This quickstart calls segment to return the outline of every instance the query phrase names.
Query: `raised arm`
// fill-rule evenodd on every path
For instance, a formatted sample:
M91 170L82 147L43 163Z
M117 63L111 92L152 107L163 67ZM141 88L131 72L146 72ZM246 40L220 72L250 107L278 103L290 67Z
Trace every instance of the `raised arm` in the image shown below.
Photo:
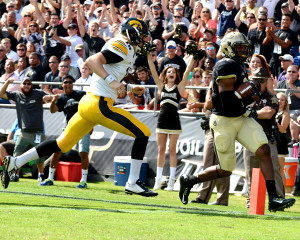
M7 99L8 99L8 97L6 93L7 88L9 84L13 83L14 79L10 78L12 79L9 79L6 81L5 82L1 88L0 91L0 98Z
M80 34L82 38L84 37L86 33L85 30L85 26L83 24L81 12L81 8L80 5L76 5L77 13L77 21Z
M162 81L160 80L154 64L152 61L152 60L149 53L147 54L148 64L150 68L150 70L152 74L152 76L158 88L158 90L160 93L164 85Z
M64 39L64 38L57 36L57 28L53 29L51 29L50 34L52 30L53 37L52 35L52 39L55 40L59 41L63 44L69 46L71 46L71 42L67 40Z
M66 30L67 29L71 21L72 17L72 7L71 9L72 4L72 0L63 0L63 3L64 1L67 5L66 6L67 16L63 21L63 26Z
M35 9L35 13L37 17L37 19L39 23L39 24L43 29L45 26L46 22L38 6L37 1L38 0L31 0L31 2Z
M117 21L118 19L115 9L115 6L114 1L110 1L110 7L111 15L113 22Z
M192 70L194 63L194 58L193 56L189 63L184 73L182 81L178 84L178 89L180 93L180 94L183 98L187 98L188 94L188 93L185 88L186 87L188 82L189 74Z

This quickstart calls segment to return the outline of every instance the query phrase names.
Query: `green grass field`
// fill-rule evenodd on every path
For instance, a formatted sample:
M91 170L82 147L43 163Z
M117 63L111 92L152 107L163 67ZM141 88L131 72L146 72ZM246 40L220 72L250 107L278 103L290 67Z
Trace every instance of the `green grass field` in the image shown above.
M245 197L230 195L229 207L198 204L183 205L179 200L177 192L170 192L159 190L159 197L147 198L135 195L126 195L123 187L115 186L110 182L88 183L88 189L76 189L77 183L65 182L55 182L55 186L41 187L36 180L22 178L18 183L10 183L8 190L0 190L0 220L1 226L0 239L65 239L145 239L149 240L168 239L283 239L300 239L300 198L296 199L296 204L283 212L270 213L266 208L265 215L261 216L248 214L248 209L245 208ZM196 198L196 193L191 193L190 199ZM211 201L216 199L215 193Z

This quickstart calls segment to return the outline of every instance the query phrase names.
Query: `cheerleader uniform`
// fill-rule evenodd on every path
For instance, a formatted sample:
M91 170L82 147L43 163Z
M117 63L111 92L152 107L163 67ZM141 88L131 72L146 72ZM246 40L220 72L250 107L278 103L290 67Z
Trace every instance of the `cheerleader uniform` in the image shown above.
M279 132L277 141L277 145L278 155L281 156L285 156L289 154L288 147L288 139L287 132L283 133ZM278 112L276 116L276 123L277 121L280 125L281 124L284 112Z
M160 112L157 125L156 133L176 134L180 134L182 132L178 111L178 107L181 97L177 85L174 85L174 86L170 88L165 84L161 92Z

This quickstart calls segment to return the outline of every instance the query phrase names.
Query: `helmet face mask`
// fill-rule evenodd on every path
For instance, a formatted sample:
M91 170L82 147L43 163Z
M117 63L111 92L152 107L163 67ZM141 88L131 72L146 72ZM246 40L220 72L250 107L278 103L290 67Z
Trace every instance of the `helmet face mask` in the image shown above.
M121 23L120 29L120 33L129 39L130 42L134 45L140 45L144 42L144 38L148 36L149 36L149 34L147 26L144 21L140 20L136 18L128 18Z
M245 62L249 56L250 54L250 44L247 39L242 33L238 32L231 32L224 37L221 43L222 56L224 57L233 59L239 61Z

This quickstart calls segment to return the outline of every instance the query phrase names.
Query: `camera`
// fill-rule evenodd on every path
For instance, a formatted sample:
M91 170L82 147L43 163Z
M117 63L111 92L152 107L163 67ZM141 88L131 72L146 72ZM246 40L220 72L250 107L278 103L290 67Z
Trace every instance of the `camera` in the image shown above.
M182 29L180 24L176 24L174 36L174 38L179 39L183 38L182 37Z

